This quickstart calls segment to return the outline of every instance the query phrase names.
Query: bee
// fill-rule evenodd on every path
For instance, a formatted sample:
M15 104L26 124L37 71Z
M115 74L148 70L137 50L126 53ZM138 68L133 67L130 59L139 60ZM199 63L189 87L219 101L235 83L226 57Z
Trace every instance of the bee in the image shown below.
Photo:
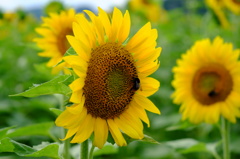
M138 78L134 78L133 83L133 87L132 87L134 90L138 90L140 87L140 79Z
M217 95L218 93L214 90L213 90L209 92L208 95L210 97L218 96Z

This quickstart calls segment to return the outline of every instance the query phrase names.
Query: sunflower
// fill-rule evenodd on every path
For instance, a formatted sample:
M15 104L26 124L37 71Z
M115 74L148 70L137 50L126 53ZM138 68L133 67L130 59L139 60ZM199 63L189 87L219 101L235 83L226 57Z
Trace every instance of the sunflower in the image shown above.
M236 14L240 14L240 0L223 0L227 8L232 11L232 12Z
M153 94L158 90L160 83L155 79L147 76L158 70L159 64L158 58L161 51L160 47L156 48L156 40L158 35L156 29L151 29L151 24L147 22L129 41L127 38L130 31L130 17L127 10L123 16L119 9L114 8L112 18L108 17L107 13L98 7L99 14L97 15L87 10L83 11L89 16L90 21L83 15L76 16L76 22L73 23L73 28L74 36L67 36L68 41L78 55L71 55L63 58L70 66L79 78L73 81L70 85L72 92L70 99L73 105L67 108L56 120L56 125L68 129L65 139L75 135L71 141L73 143L81 143L90 137L93 132L94 138L93 144L101 149L105 143L110 132L117 145L122 146L126 145L126 141L123 136L122 132L135 139L143 139L143 125L141 120L149 126L149 121L145 110L155 113L160 114L158 109L147 97Z
M40 48L44 51L42 52L37 55L44 57L49 57L51 58L49 62L47 64L48 67L52 67L56 65L61 61L63 56L70 46L66 38L66 35L73 35L72 26L72 24L74 20L75 14L76 16L74 9L71 9L67 11L63 11L59 14L55 13L50 13L50 17L46 17L42 18L43 22L43 23L40 27L36 29L36 32L42 36L41 38L35 38L34 40L37 44L39 48ZM65 65L65 63L62 63L53 69L53 73L55 73L62 69ZM65 73L68 72L67 69L64 69Z
M202 122L211 123L217 123L220 115L234 123L236 122L236 117L240 117L240 109L239 111L240 103L240 82L239 84L240 76L240 63L238 60L240 51L239 49L233 50L233 47L231 43L224 43L222 38L216 37L212 42L208 39L197 41L194 45L186 54L182 55L182 59L177 61L178 66L173 68L174 75L174 79L172 83L173 87L177 90L171 95L174 99L174 103L181 104L180 112L183 114L182 119L184 120L189 119L193 123L198 123Z
M166 22L167 20L167 14L165 10L161 7L159 3L155 2L152 0L133 0L129 1L129 6L131 10L140 12L141 13L148 19L153 22L159 22L157 21Z
M226 29L230 27L230 25L228 21L224 12L225 5L223 1L225 0L205 0L205 2L213 12L217 18L218 21L224 29L225 27Z

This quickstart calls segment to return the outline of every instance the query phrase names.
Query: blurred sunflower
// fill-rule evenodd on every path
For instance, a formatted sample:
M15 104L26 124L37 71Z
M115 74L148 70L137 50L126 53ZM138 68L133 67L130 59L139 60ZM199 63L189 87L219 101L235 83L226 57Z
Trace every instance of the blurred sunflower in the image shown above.
M17 18L17 14L13 12L7 12L3 13L3 19L7 22L14 22Z
M36 29L36 32L42 36L41 38L35 38L34 40L37 44L39 48L40 48L44 51L42 52L37 55L44 57L49 57L51 58L49 62L47 64L48 67L52 67L56 65L61 61L63 56L70 46L66 38L66 35L73 35L72 26L72 24L74 20L75 14L76 16L74 9L71 9L67 11L61 11L61 13L60 14L54 13L50 13L50 17L42 17L43 23L40 27ZM70 72L66 69L64 69L66 63L61 63L56 68L55 66L51 72L56 73L63 69L64 72L66 73Z
M223 0L227 8L232 11L232 12L236 14L240 14L240 0Z
M167 14L165 10L160 6L160 4L155 1L151 0L131 0L130 2L129 0L129 5L130 9L136 12L137 11L143 14L146 18L152 22L166 22L167 20Z
M221 25L222 27L226 29L230 27L230 25L228 21L224 12L225 4L224 5L224 0L205 0L206 3L213 12L215 15L218 21Z
M73 92L70 99L74 104L66 109L56 120L56 125L68 129L65 139L75 135L71 141L73 143L81 143L90 137L91 134L94 133L94 140L93 144L101 149L107 140L109 131L118 146L123 146L127 144L122 134L122 132L135 139L141 139L144 137L143 132L143 125L141 120L149 125L149 120L146 114L145 109L154 113L161 114L158 109L147 97L153 94L158 90L160 83L155 79L147 76L151 74L157 70L159 66L158 58L161 51L160 47L156 48L156 40L158 35L156 29L151 29L151 24L147 23L129 40L127 40L130 30L130 17L128 11L123 15L119 9L115 8L111 19L110 20L106 12L99 8L99 12L98 16L87 10L84 12L89 16L91 21L89 21L82 15L76 16L76 22L73 23L73 28L74 36L67 36L69 42L78 55L67 56L63 58L71 67L79 77L69 85Z
M220 37L216 37L212 43L207 39L197 41L194 45L186 54L182 55L182 59L177 61L178 66L173 68L174 78L172 84L176 91L172 95L175 104L181 104L180 112L183 114L182 119L184 120L189 119L193 123L198 123L203 122L210 123L214 123L218 122L220 114L231 122L236 123L236 117L240 117L240 82L239 84L240 76L240 62L238 61L240 50L233 50L232 44L228 43L224 43Z

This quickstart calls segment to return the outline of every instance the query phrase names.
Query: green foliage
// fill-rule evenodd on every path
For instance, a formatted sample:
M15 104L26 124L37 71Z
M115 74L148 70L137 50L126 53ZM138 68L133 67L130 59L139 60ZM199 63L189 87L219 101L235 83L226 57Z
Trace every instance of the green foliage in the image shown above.
M101 149L99 149L94 152L94 156L101 156L106 155L117 154L118 152L118 148L115 146L110 145L106 145Z
M49 136L49 131L52 126L53 126L53 122L46 122L48 123L43 123L35 124L23 127L18 128L14 130L9 133L8 132L6 136L11 138L16 137L25 136L34 135L38 135Z
M30 18L26 12L22 21L16 19L12 22L6 22L0 21L0 72L1 76L0 81L0 114L1 118L0 123L0 158L8 157L12 159L41 157L46 158L62 158L61 141L57 138L63 138L61 130L54 125L54 121L58 115L63 111L58 108L62 103L56 95L52 97L52 94L59 94L70 97L71 91L68 86L74 79L74 75L64 75L56 76L51 74L51 68L45 67L49 58L40 57L36 54L42 51L31 41L37 36L34 30L41 23L34 18ZM174 90L171 85L172 77L173 79L172 69L176 64L176 60L192 46L196 41L204 38L208 38L212 39L218 35L222 37L225 41L233 43L234 48L240 48L240 25L239 16L227 12L227 17L232 25L230 29L226 30L217 24L211 12L207 11L203 1L194 0L188 3L183 1L183 7L167 11L168 21L161 23L152 23L152 27L157 29L159 34L157 44L157 46L164 48L159 59L161 64L158 71L152 75L162 83L159 91L150 97L150 98L161 111L161 116L147 112L151 123L150 127L144 126L144 131L145 137L141 140L134 140L124 134L128 147L117 147L111 135L108 138L108 142L112 144L106 144L103 149L96 149L94 152L94 158L98 159L107 158L132 158L143 159L147 158L156 159L193 159L209 159L218 158L222 151L220 147L221 137L217 126L205 124L194 125L186 121L181 121L181 116L179 112L179 106L172 103L171 95ZM231 124L231 141L230 147L232 154L232 158L240 158L239 139L240 128L238 119L236 124ZM131 12L131 28L130 37L136 33L148 20L137 13ZM76 52L71 48L66 52L65 56L76 55ZM71 152L79 153L79 148L72 144L71 147ZM43 83L41 84L35 84L30 88L33 83Z
M66 85L66 83L68 84L72 76L70 75L59 75L59 76L53 79L48 82L41 84L36 84L32 87L30 88L26 91L15 95L10 95L13 96L19 96L30 97L34 97L43 95L56 94L62 94L67 96L71 93L71 89Z
M50 112L51 111L57 116L59 116L62 112L62 110L55 108L50 108Z
M77 54L73 48L71 46L66 52L64 55L65 56L73 55L77 55Z
M31 157L49 157L54 159L58 159L60 158L58 154L59 145L55 143L50 143L52 144L46 143L44 143L33 148L28 146L24 144L19 143L7 137L0 140L0 152L13 152L20 156Z

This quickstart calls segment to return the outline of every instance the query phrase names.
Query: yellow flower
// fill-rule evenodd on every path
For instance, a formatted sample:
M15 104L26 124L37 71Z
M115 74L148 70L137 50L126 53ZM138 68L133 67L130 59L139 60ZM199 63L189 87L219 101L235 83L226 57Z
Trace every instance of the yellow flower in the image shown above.
M48 67L52 67L56 65L61 61L64 54L69 48L70 46L66 38L66 35L73 35L72 26L72 24L74 20L75 15L76 15L74 10L72 9L71 9L67 11L63 11L59 14L54 13L50 13L50 17L46 17L42 18L43 22L43 24L38 28L35 30L43 37L39 38L35 38L34 40L37 44L39 48L40 48L44 51L40 53L39 52L39 56L45 57L49 57L51 58L49 62L47 64ZM55 73L62 69L65 65L65 63L62 63L53 69L53 73ZM64 69L65 73L67 72L67 69Z
M17 18L17 14L12 12L5 12L3 15L3 19L7 22L12 22L16 20Z
M240 0L223 0L223 1L228 9L232 11L232 12L236 14L240 14Z
M166 11L162 8L161 7L159 3L154 2L150 0L130 0L129 3L130 9L134 11L139 11L145 15L147 19L148 19L153 22L159 22L157 21L166 22L167 20L167 16Z
M143 139L143 128L142 119L149 127L149 120L146 114L145 110L155 113L160 114L158 109L147 97L153 94L158 90L160 83L155 79L147 76L158 70L159 64L158 58L161 51L160 47L156 48L156 40L158 35L156 29L151 29L151 24L147 22L129 41L127 38L130 31L130 17L128 11L123 15L119 9L115 8L111 19L110 20L106 12L99 8L99 12L98 16L87 10L84 12L90 17L90 22L82 15L76 16L76 22L73 23L73 28L74 36L67 36L69 42L78 55L67 56L63 58L71 67L79 77L69 85L72 90L72 94L70 100L73 104L64 111L56 120L56 125L68 129L65 139L75 135L71 141L73 143L81 143L90 137L91 134L94 133L94 139L93 144L101 149L107 140L109 131L118 146L123 146L127 144L122 134L122 132L135 139Z
M216 37L212 43L207 39L197 41L194 45L186 54L182 55L182 59L177 61L177 66L173 68L174 75L174 79L172 83L176 91L172 95L175 104L181 104L180 112L182 113L182 119L184 120L188 119L193 123L198 123L202 122L211 123L215 123L219 121L220 114L231 122L236 123L236 117L240 117L240 82L239 84L240 76L240 63L238 60L240 51L239 49L233 50L233 47L231 43L224 43L222 38Z
M212 9L218 20L222 27L226 29L230 27L230 25L228 21L224 12L224 9L225 5L223 1L224 0L205 0L206 3L209 7L210 8Z

